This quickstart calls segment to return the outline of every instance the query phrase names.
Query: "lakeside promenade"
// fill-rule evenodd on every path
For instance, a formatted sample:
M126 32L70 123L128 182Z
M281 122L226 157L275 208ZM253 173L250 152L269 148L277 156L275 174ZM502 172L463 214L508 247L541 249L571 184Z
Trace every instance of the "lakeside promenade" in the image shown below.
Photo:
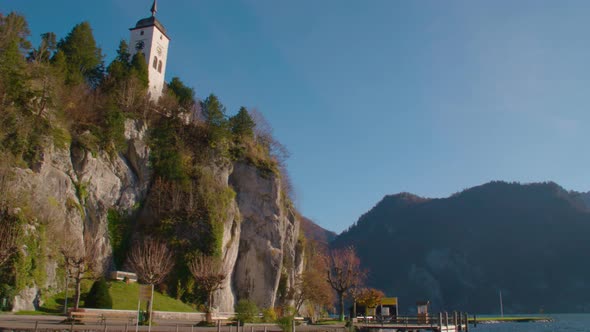
M156 319L153 326L137 326L133 324L128 324L120 322L108 322L105 324L78 324L64 323L65 316L39 315L26 315L0 314L0 331L46 332L53 331L71 331L124 332L144 331L163 332L275 332L282 332L280 326L273 324L246 324L240 327L228 325L223 325L219 327L198 327L194 326L195 322L184 320L160 320ZM302 325L296 327L296 331L307 332L346 332L347 330L342 323L337 325Z

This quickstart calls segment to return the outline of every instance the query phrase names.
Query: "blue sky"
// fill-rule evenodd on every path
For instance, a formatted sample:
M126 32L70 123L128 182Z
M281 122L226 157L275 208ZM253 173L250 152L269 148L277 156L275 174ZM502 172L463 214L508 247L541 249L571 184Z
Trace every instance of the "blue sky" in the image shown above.
M261 111L273 127L277 138L288 147L292 155L287 164L297 192L296 203L301 212L324 227L339 232L347 228L385 195L405 191L428 197L441 197L492 180L529 182L552 180L571 190L590 191L590 152L587 147L590 140L590 1L481 1L309 0L287 1L265 0L160 0L158 16L172 38L166 78L177 76L195 89L199 98L215 92L233 115L241 105ZM96 38L110 62L120 39L129 39L128 29L139 19L150 15L151 0L52 1L0 0L0 12L18 11L27 17L35 44L42 32L53 31L63 38L76 23L90 21Z

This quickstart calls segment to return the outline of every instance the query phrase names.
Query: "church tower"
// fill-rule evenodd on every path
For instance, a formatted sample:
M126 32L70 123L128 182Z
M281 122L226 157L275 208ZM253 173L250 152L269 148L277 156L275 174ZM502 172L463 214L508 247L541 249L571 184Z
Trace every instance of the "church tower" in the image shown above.
M154 0L151 10L152 16L138 21L135 27L130 28L130 47L132 55L136 53L141 53L145 58L148 66L149 82L149 92L151 100L157 101L162 94L164 83L168 48L170 40L163 25L155 17L157 10L157 0Z

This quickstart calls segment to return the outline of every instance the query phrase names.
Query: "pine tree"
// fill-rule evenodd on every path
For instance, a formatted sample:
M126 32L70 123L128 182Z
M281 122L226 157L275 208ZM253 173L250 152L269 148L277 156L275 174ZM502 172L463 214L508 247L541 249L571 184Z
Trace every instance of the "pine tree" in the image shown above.
M110 64L107 69L107 80L109 87L113 86L117 86L129 76L130 66L130 60L131 56L128 51L128 45L125 40L121 40L119 47L117 51L117 56Z
M30 43L27 39L29 32L28 25L24 17L14 13L11 13L5 17L0 14L0 102L4 102L7 99L13 101L19 101L23 102L26 97L27 89L26 63L23 55L30 47Z
M253 137L254 133L254 128L256 124L250 115L245 107L241 107L238 113L234 116L230 118L230 125L232 133L238 138Z
M230 133L229 128L229 124L225 114L225 108L214 94L210 94L202 103L203 114L209 129L209 142L212 146L216 146L220 143L223 143L228 138Z
M141 53L137 53L132 57L131 64L130 75L138 79L142 87L146 89L149 87L149 79L148 68L145 57Z
M193 88L187 86L177 77L173 77L168 86L168 91L176 98L180 105L186 109L190 109L195 103L195 93Z
M66 83L73 85L80 84L85 82L91 86L96 86L102 78L103 70L103 55L100 48L96 44L89 22L82 22L74 27L70 33L57 44L59 50L63 51L66 58Z

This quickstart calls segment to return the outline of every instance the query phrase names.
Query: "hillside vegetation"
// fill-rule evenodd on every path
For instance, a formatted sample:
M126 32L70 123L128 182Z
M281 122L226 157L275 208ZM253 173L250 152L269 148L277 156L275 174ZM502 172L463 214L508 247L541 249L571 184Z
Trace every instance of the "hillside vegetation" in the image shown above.
M127 259L132 243L149 237L163 241L174 253L175 267L159 289L190 304L202 304L207 299L187 267L187 262L199 255L210 256L223 263L227 274L239 263L238 250L241 241L253 241L240 238L240 222L246 221L240 212L240 205L262 202L253 195L264 188L267 201L273 199L275 221L288 224L267 233L281 240L276 245L271 277L278 281L256 287L265 288L265 305L274 305L279 278L289 278L284 285L292 285L296 276L295 247L299 239L297 214L291 202L291 187L285 169L286 149L273 138L272 130L260 113L242 107L231 117L219 98L212 94L201 100L196 97L194 90L176 76L165 87L164 95L157 101L151 101L147 93L148 79L146 60L138 54L132 56L126 41L121 41L115 59L108 65L87 21L76 25L69 34L60 39L52 32L44 33L39 45L33 47L28 39L30 33L25 18L15 13L0 15L0 231L10 232L14 237L2 243L0 275L0 298L11 298L29 289L28 302L36 293L54 293L63 288L65 249L76 249L94 265L91 270L99 274L111 270L128 268ZM234 306L230 278L224 288L227 294L218 294L225 306ZM239 189L251 200L241 203ZM240 174L232 171L239 166Z

